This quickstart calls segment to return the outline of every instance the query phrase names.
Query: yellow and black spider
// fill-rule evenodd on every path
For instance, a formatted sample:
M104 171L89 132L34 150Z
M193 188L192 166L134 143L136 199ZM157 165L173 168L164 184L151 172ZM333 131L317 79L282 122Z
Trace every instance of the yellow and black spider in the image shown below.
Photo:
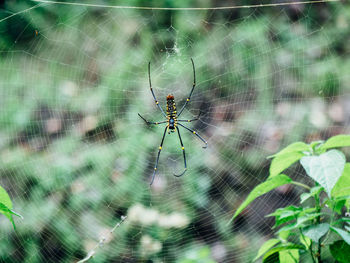
M185 151L179 129L178 125L184 128L192 133L198 137L201 141L205 143L205 146L202 148L207 148L207 142L195 131L187 127L179 122L189 122L198 120L199 116L193 119L188 120L184 120L178 119L183 111L190 100L193 92L196 85L196 79L195 68L194 63L192 57L191 60L193 68L194 79L192 88L189 95L181 109L177 115L175 100L173 95L169 94L166 98L167 102L166 109L166 114L161 107L156 97L152 88L150 72L150 61L148 67L148 74L149 80L150 90L157 106L167 120L158 122L149 122L143 117L139 114L138 115L145 121L147 125L155 125L167 123L164 132L159 148L157 157L152 178L150 185L153 183L155 176L158 164L159 158L167 131L168 133L177 131L183 153L184 163L184 171L180 174L173 174L177 177L181 177L186 172L187 168Z

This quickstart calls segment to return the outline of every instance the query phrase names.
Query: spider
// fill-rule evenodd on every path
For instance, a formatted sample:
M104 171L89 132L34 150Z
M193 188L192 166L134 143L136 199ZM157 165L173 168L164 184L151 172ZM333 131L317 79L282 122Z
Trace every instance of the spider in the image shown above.
M184 171L180 174L174 174L174 176L179 177L185 174L187 168L185 150L180 133L180 130L178 126L180 126L189 131L198 137L205 145L203 148L207 148L207 142L195 131L180 123L183 122L190 122L199 120L200 114L194 119L185 120L183 119L178 119L182 113L186 106L190 100L193 92L196 85L196 79L195 68L194 63L192 57L191 59L193 70L194 79L192 88L188 97L179 112L177 112L176 107L174 96L173 94L167 95L166 100L167 101L166 108L166 114L160 105L156 97L152 88L150 70L150 61L148 67L148 74L150 89L156 105L163 115L167 120L158 122L150 122L148 121L138 113L139 116L145 121L147 125L155 125L162 124L166 123L166 125L158 151L157 157L150 185L152 185L154 180L158 165L159 158L167 131L168 131L168 134L173 133L177 131L182 151L183 151L184 165Z

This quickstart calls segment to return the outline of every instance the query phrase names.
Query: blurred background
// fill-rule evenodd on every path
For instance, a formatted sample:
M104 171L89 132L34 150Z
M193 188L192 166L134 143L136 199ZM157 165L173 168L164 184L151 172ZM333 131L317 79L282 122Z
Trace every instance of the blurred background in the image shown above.
M16 211L23 215L23 220L15 218L16 232L5 216L0 216L0 262L76 262L94 253L89 262L248 262L254 258L258 248L272 233L270 228L273 223L266 215L279 207L298 202L299 188L283 187L257 200L232 225L227 225L235 210L255 185L268 177L269 161L266 157L292 142L321 140L340 133L349 133L350 115L350 6L347 1L323 3L211 10L206 8L260 4L267 1L142 1L75 1L75 3L106 5L99 6L49 4L15 0L1 0L0 5L0 185L8 191ZM200 120L186 125L200 134L208 141L208 149L203 149L200 141L185 129L181 130L187 156L188 172L179 179L172 175L183 170L182 150L176 134L167 135L160 158L158 170L153 186L149 186L164 125L148 126L137 116L138 112L151 121L162 121L163 117L154 104L148 85L147 65L150 60L153 87L160 104L165 109L166 94L173 93L179 108L183 104L192 86L193 76L190 58L194 60L197 76L197 86L182 118L190 119L202 112ZM143 6L169 8L188 7L205 8L199 10L152 10L115 8L111 5ZM295 165L285 173L309 184L299 166ZM274 0L267 3L277 4L283 1Z

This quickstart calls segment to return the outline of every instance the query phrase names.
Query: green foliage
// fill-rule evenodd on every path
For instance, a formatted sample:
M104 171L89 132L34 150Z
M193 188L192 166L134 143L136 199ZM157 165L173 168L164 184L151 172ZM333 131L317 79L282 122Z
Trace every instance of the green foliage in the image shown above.
M339 197L345 197L350 196L350 163L346 163L342 174L341 176L335 185L332 190L332 197L336 198Z
M322 224L310 225L302 229L302 233L313 241L317 243L318 243L321 238L329 231L330 227L331 226L327 223L320 223Z
M350 233L347 231L340 229L336 227L331 227L331 231L332 230L343 238L344 241L349 245L350 245Z
M333 137L332 137L325 142L325 143L320 146L320 150L327 150L331 148L336 148L341 147L350 146L350 136L348 135L338 135Z
M272 160L270 168L270 177L276 176L282 172L291 165L302 158L304 155L303 153L297 152L289 152L291 153L281 154L283 155L278 155Z
M281 251L279 253L279 261L282 263L293 263L298 262L300 257L299 250L297 249L291 249L293 250Z
M306 144L302 142L296 142L291 144L276 154L272 155L273 159L270 166L270 177L273 176L277 175L284 171L284 170L304 156L303 152L307 151L310 147Z
M279 237L268 240L260 249L255 259L262 257L264 262L299 262L299 252L308 252L314 262L322 262L322 246L330 250L333 257L341 262L348 262L344 255L349 252L350 236L349 218L342 217L344 207L348 206L350 198L350 163L346 163L345 155L340 151L332 148L350 146L350 135L339 135L329 139L325 143L320 141L313 142L308 145L301 142L294 143L272 156L269 178L264 182L256 186L236 211L232 219L236 218L246 207L258 197L284 184L294 184L308 191L300 195L300 203L304 204L312 200L312 205L296 206L289 206L278 209L268 216L276 217L274 229L279 228L276 232ZM299 159L308 176L315 182L315 187L310 187L300 182L294 181L284 174L279 174ZM327 241L332 232L346 243L341 246L336 247L337 242L330 245ZM292 243L288 240L297 234L301 243Z
M350 245L343 241L343 240L340 240L336 241L330 245L330 251L333 257L340 263L348 263L349 261L350 249Z
M263 257L263 262L265 262L268 258L276 253L278 253L280 256L281 251L284 258L287 256L283 253L294 253L294 251L298 252L299 250L303 250L305 249L304 246L296 244L291 243L287 243L285 244L279 245L267 251ZM280 262L284 262L282 261L280 260Z
M269 157L269 158L273 157L274 159L279 156L286 155L284 154L300 153L305 152L309 150L310 150L310 146L303 142L296 142L289 145L283 149L279 152Z
M305 156L301 158L300 162L309 176L321 185L326 191L329 197L333 188L342 174L344 169L345 163L345 157L343 153L337 150L331 150L327 152L317 156Z
M279 175L269 179L265 182L261 184L254 188L254 190L250 193L246 199L240 206L236 211L232 218L230 222L235 218L253 201L260 196L280 186L291 183L292 180L287 176L283 174Z
M257 255L254 259L253 261L257 260L258 259L262 256L277 244L281 242L279 239L270 239L264 243L260 248Z
M4 188L0 186L0 213L6 216L10 221L13 225L14 229L15 228L15 224L13 219L13 215L15 215L21 217L22 217L21 215L17 213L12 210L12 202L9 196Z

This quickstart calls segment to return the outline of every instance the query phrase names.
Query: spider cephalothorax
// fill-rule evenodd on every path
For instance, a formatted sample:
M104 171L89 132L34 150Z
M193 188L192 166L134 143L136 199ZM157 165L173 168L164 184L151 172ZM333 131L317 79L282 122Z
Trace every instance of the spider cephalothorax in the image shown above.
M174 95L170 94L166 97L167 102L166 107L166 114L157 100L153 91L151 82L150 71L150 61L148 67L148 72L150 89L155 102L157 106L162 113L167 119L166 121L156 122L149 122L139 114L138 114L148 125L152 124L156 125L160 124L167 123L164 132L158 151L158 153L151 182L152 186L158 165L159 158L167 131L168 133L177 131L179 137L181 148L183 152L184 164L185 167L183 172L180 174L174 174L174 176L179 177L183 175L186 172L187 168L185 150L180 133L178 125L191 132L198 137L201 141L205 143L204 149L207 147L207 142L195 131L187 127L179 122L189 122L198 120L199 116L196 118L188 120L184 120L178 119L185 108L187 104L190 100L194 89L196 85L196 77L194 63L192 59L191 60L193 68L194 80L192 88L189 95L184 104L178 113L177 113L175 101L174 99Z

